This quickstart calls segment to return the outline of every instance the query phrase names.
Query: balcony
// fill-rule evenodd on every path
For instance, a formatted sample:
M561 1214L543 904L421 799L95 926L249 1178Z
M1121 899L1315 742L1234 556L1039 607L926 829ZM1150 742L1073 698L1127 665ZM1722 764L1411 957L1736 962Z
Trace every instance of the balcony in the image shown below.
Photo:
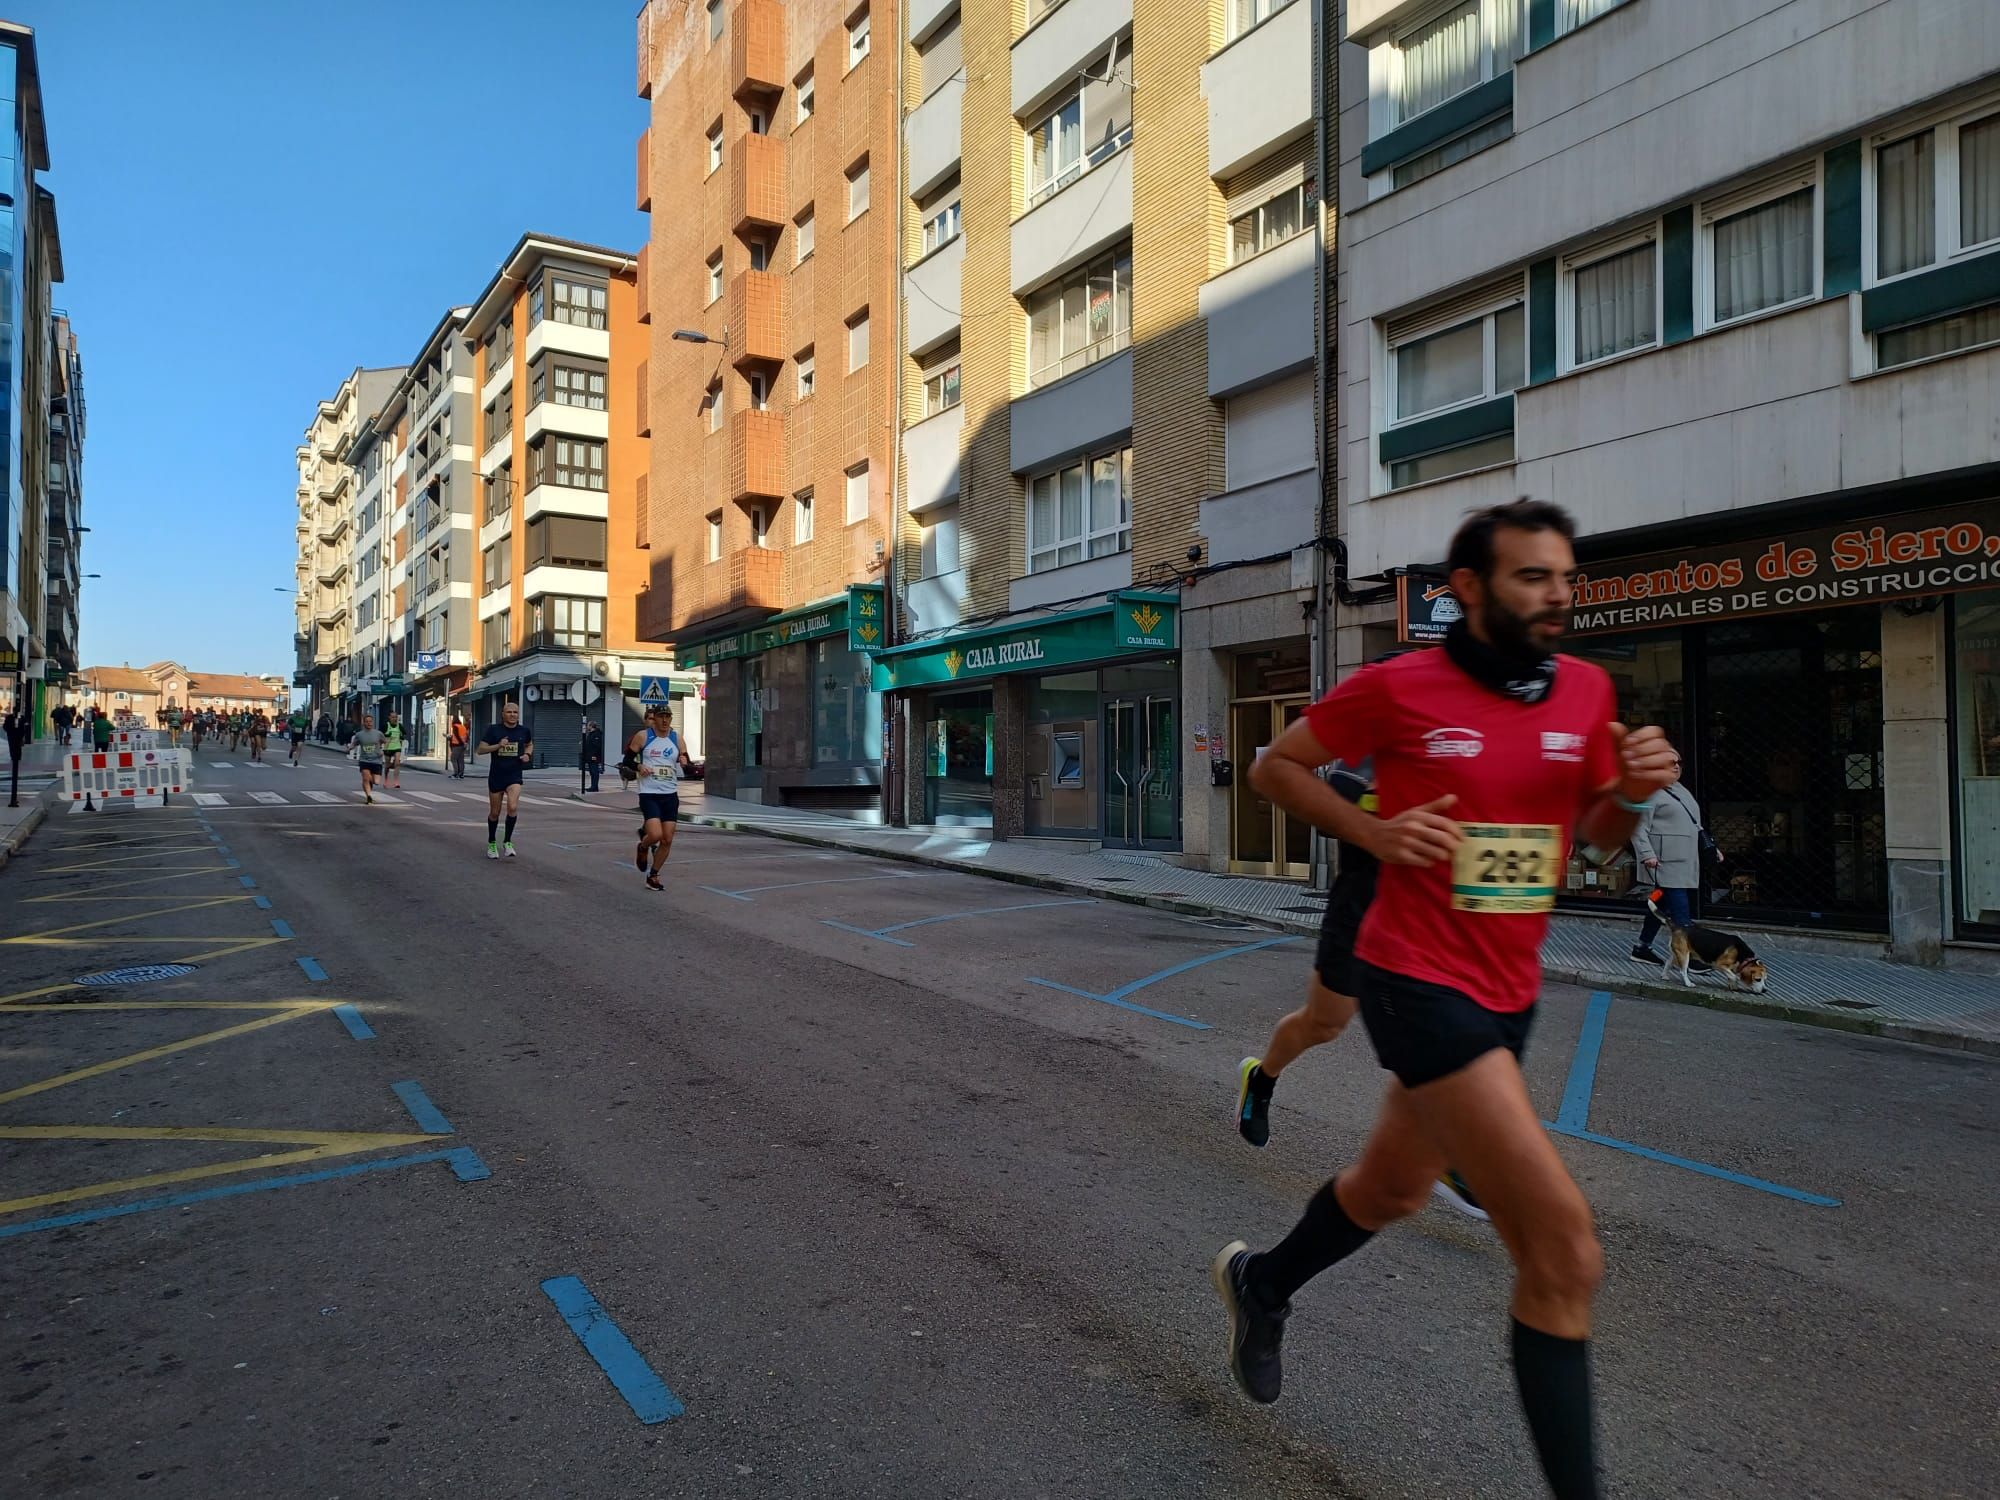
M635 283L637 320L641 325L649 325L652 321L650 307L650 243L642 244L638 252Z
M787 220L784 208L785 170L783 143L777 136L746 134L733 144L728 160L728 219L732 232L740 234L760 229L777 229Z
M784 10L778 0L741 0L729 18L732 95L740 100L750 95L779 93L786 87Z
M964 421L963 406L956 406L908 427L904 433L904 460L907 489L907 511L917 515L932 506L956 498L960 491L961 450Z
M651 133L649 127L642 131L637 140L637 160L636 167L637 201L636 206L639 212L650 212L652 205L652 178L650 144Z
M959 332L965 240L962 233L912 266L905 274L907 344L911 355L923 355Z
M1218 399L1311 365L1314 348L1314 271L1318 250L1318 235L1310 230L1257 255L1206 282L1199 290L1199 308L1207 324L1208 393Z
M706 567L703 616L706 621L733 614L782 610L784 606L783 576L785 555L776 549L745 546L728 553L722 560Z
M904 128L904 142L909 179L908 192L912 198L923 198L959 167L961 152L961 127L966 75L962 68L934 90L907 118Z
M649 1L641 5L636 21L637 93L641 99L651 100L654 69L654 5Z
M727 422L728 497L733 501L781 497L786 493L785 470L784 418L779 412L749 410L732 413Z
M1133 221L1132 152L1129 146L1097 164L1036 205L1011 225L1012 290L1019 296L1131 234Z
M1021 119L1065 88L1073 86L1079 73L1113 38L1129 32L1133 24L1133 0L1065 0L1045 11L1013 45L1011 53L1011 111Z
M348 529L351 522L351 513L347 507L342 506L322 515L318 523L318 536L321 541L330 544L336 542Z
M910 40L914 44L923 44L951 13L959 9L958 0L914 0L906 8L907 23Z
M726 323L731 335L733 361L739 367L747 363L779 363L789 356L786 333L786 278L772 271L744 270L732 279L726 297Z
M1294 2L1217 53L1202 69L1202 90L1207 99L1209 120L1209 174L1218 179L1229 178L1276 147L1309 131L1312 125L1312 44L1310 6Z

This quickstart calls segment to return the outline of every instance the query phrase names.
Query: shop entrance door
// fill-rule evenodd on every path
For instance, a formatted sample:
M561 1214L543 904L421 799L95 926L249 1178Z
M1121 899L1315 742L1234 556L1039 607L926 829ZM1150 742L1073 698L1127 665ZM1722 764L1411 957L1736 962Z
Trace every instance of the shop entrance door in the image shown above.
M1240 873L1303 880L1310 877L1311 827L1257 794L1249 784L1249 769L1259 752L1302 715L1310 700L1302 696L1240 700L1232 703L1228 748L1235 767L1231 796L1231 871Z
M1111 697L1105 704L1106 779L1104 843L1110 847L1171 849L1178 847L1177 708L1172 696Z

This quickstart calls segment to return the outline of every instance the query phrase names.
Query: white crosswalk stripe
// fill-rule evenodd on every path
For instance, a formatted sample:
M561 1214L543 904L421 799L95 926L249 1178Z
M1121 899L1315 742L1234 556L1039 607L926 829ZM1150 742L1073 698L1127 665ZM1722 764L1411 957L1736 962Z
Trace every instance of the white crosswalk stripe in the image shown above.
M198 792L193 794L194 801L199 807L227 806L227 799L220 794Z
M426 791L403 789L403 795L428 803L444 803L449 800L446 796Z
M316 790L308 790L303 794L315 803L326 804L340 804L342 799L332 793Z
M219 769L228 770L235 769L234 763L230 762L211 762L209 766L213 769Z
M280 793L268 791L257 791L249 794L256 802L267 805L288 805L286 798Z
M397 796L392 796L387 793L378 790L373 793L374 801L379 804L394 805L401 805L401 798Z

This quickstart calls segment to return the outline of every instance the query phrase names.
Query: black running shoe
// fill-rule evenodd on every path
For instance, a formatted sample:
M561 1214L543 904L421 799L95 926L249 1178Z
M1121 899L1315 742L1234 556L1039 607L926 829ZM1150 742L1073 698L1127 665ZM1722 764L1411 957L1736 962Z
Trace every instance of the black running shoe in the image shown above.
M1634 960L1651 965L1664 967L1665 960L1652 949L1644 945L1635 945L1630 951L1630 955Z
M1230 1316L1228 1367L1237 1386L1246 1397L1261 1404L1275 1403L1282 1391L1281 1343L1284 1323L1291 1309L1288 1302L1275 1309L1268 1308L1248 1282L1247 1272L1253 1257L1244 1242L1234 1241L1219 1251L1211 1265L1211 1278Z
M1260 1059L1253 1056L1244 1058L1239 1065L1239 1085L1235 1115L1238 1132L1247 1142L1256 1147L1263 1147L1269 1139L1269 1105L1274 1081L1261 1072Z

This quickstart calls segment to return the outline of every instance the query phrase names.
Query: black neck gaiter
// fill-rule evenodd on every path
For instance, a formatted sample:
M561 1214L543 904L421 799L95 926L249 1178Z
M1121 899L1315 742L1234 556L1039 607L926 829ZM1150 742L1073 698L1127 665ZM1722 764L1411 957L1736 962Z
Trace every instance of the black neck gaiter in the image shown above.
M1555 685L1557 664L1553 657L1537 657L1520 653L1507 653L1473 636L1464 618L1450 625L1443 644L1445 651L1457 667L1489 690L1523 703L1534 704L1545 700Z

